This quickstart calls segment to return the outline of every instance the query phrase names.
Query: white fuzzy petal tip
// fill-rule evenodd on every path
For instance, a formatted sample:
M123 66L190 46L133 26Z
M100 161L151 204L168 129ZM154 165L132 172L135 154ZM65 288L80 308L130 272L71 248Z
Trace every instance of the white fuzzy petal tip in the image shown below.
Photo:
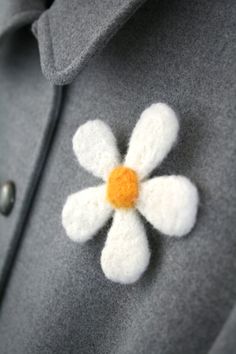
M110 217L112 213L112 209L106 201L105 198L105 185L102 186L89 188L76 193L69 196L63 208L62 213L62 223L69 238L74 241L81 242L85 242L92 238L96 233L106 222Z
M112 225L110 230L103 250L101 256L101 264L103 271L107 278L115 282L126 284L133 283L139 279L149 264L150 254L148 243L143 225L135 211L131 210L126 211L118 210L115 213Z
M158 230L167 235L180 237L189 233L195 224L197 214L199 198L197 189L190 180L183 176L164 176L151 179L141 184L140 197L137 206L138 209L149 222Z
M125 165L132 168L137 171L141 179L145 177L158 165L159 165L166 156L177 138L179 127L178 120L174 111L167 105L163 103L158 103L152 105L143 112L133 131L130 141L129 147L125 161Z
M73 149L78 159L80 164L87 170L92 173L96 176L106 180L110 171L120 163L120 155L116 144L116 140L109 126L103 122L99 120L90 121L79 127L73 138Z

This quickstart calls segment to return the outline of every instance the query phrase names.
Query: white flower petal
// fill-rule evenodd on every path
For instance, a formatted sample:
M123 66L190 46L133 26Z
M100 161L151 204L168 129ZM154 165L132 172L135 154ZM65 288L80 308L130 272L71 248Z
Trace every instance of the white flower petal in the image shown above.
M94 236L98 230L102 227L112 214L112 210L110 206L106 201L106 185L101 185L103 186L93 187L80 191L69 196L63 208L62 213L62 223L65 229L67 234L73 241L84 242L88 240Z
M139 200L136 206L137 208L150 223L156 228L163 233L170 236L182 236L190 232L196 220L198 204L198 193L196 187L192 184L190 180L183 176L163 176L151 179L141 184L140 195Z
M176 115L172 109L167 105L163 103L158 103L152 105L143 112L133 131L130 141L129 147L125 161L125 165L134 169L139 175L141 179L145 177L163 160L170 150L177 137L179 125Z
M104 248L101 255L101 266L107 278L113 281L126 284L132 283L138 280L149 264L150 254L148 243L143 225L137 213L133 210L116 210L111 228L108 235Z
M120 163L120 156L117 147L115 138L109 126L103 122L99 120L90 121L79 127L73 138L73 148L76 155L78 159L80 164L87 170L92 173L96 176L106 180L110 171Z

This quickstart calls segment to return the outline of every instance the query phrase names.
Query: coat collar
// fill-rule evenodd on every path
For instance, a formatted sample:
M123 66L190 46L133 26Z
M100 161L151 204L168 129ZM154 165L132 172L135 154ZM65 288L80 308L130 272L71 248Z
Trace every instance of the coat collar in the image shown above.
M33 27L34 33L38 39L41 63L43 72L46 77L55 84L67 84L72 81L92 55L98 50L104 46L107 42L145 0L71 0L67 1L63 0L55 0L51 8L43 13Z
M47 9L48 0L2 0L0 15L0 40L3 35L20 27L33 23L33 31L38 40L41 64L43 73L52 83L61 85L70 83L80 71L84 65L94 53L105 45L108 41L142 4L146 0L55 0L50 8Z

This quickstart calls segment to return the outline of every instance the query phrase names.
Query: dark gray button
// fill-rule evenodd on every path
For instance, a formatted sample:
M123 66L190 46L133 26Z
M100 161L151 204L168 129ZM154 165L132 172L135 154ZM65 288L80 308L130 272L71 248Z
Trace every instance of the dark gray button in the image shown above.
M0 185L0 213L3 215L8 216L11 211L14 205L15 199L16 190L14 182L10 181L6 181Z

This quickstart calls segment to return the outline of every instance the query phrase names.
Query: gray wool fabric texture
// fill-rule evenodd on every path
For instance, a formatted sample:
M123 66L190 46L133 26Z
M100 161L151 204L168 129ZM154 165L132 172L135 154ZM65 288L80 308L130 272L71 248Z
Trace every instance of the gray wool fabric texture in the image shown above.
M83 66L99 47L105 46L106 43L111 37L145 0L104 0L100 1L88 0L72 0L68 1L62 0L57 0L52 5L50 9L44 13L34 25L33 29L39 41L39 46L42 70L47 78L56 84L69 84L79 72Z
M236 307L235 307L228 319L221 332L214 344L209 354L220 354L224 353L229 354L235 354L236 350L236 341L235 337L236 329Z
M14 177L18 185L33 188L32 201L21 234L21 239L5 289L0 315L0 353L13 354L61 353L104 354L232 354L236 353L236 317L234 308L236 297L236 233L236 169L235 165L236 115L235 98L236 46L235 29L236 1L212 0L148 0L135 12L141 1L111 1L115 8L104 11L101 0L89 1L83 16L95 21L92 33L88 33L88 43L86 48L85 31L89 29L80 16L76 22L74 15L85 1L56 1L50 9L43 13L32 27L38 40L39 54L35 40L20 41L14 38L21 35L28 39L27 29L9 37L8 44L13 48L22 45L24 49L14 52L14 61L20 61L21 66L14 66L9 59L3 63L1 58L7 51L6 36L0 47L0 110L1 128L0 151L7 148L0 172ZM68 195L101 182L82 169L72 151L72 137L79 126L90 119L101 119L111 126L121 151L125 155L130 135L142 111L153 102L166 102L179 114L180 136L177 144L153 175L182 174L191 179L199 188L200 206L196 226L188 236L177 240L161 234L143 219L152 255L150 265L142 278L133 285L120 285L106 279L100 268L100 256L111 221L93 239L84 245L72 242L66 236L61 223L61 210ZM0 248L13 234L19 207L23 208L26 201L21 198L10 219L0 219L0 232L6 235L0 239ZM44 75L56 84L72 83L63 88L60 111L53 112L52 88L40 71L39 55ZM30 176L38 165L41 171L36 188ZM51 123L53 132L45 140L45 133ZM52 32L48 33L46 17L52 25ZM54 58L48 49L53 42ZM42 138L47 146L47 154L43 150ZM64 27L56 30L60 22Z
M0 11L0 36L1 36L10 31L12 31L23 26L23 25L30 24L39 17L39 16L46 8L46 0L6 0L2 0L0 4L1 8Z

